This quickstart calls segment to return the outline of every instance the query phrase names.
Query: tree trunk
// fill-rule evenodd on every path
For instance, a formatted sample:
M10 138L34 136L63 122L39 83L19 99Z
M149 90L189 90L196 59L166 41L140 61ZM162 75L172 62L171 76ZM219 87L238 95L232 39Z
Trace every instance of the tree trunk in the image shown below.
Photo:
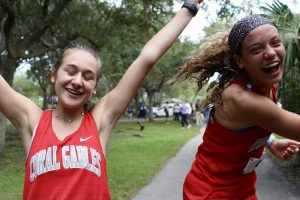
M6 81L8 84L12 86L13 82L14 74L16 70L17 59L13 58L9 58L2 60L1 65L2 65L1 67L1 71L0 71L2 76Z
M149 104L149 112L148 116L149 118L149 122L153 122L154 121L152 113L153 104L154 100L154 93L148 92Z
M6 127L7 129L6 125L6 121L7 121L5 116L0 112L0 156L3 156L4 155L5 139Z
M43 94L43 104L42 109L44 110L48 109L48 99L46 94ZM51 97L50 96L50 98L51 98Z

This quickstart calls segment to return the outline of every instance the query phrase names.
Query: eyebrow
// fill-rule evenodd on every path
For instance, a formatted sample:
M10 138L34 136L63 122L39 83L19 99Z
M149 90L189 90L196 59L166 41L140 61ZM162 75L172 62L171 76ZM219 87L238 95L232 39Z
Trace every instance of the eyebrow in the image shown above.
M249 43L251 44L245 47L249 48L254 46L258 46L261 45L261 42L257 42L255 43ZM279 35L276 35L270 39L271 41L277 39L281 39Z
M94 74L95 72L94 71L89 69L86 69L82 72L85 74L90 73ZM67 67L72 67L73 69L73 67L77 69L79 68L77 65L73 64L66 64Z

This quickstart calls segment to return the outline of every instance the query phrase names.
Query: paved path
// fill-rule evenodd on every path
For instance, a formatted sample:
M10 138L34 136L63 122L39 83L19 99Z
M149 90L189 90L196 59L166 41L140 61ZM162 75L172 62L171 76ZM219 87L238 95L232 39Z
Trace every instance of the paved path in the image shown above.
M202 135L199 135L194 138L184 145L184 147L179 151L175 157L171 158L164 168L154 177L150 184L140 190L132 200L182 200L182 186L186 175L191 166L198 146L201 141L202 143ZM258 176L257 189L257 193L260 200L300 200L300 192L295 189L295 188L288 180L281 170L272 163L271 159L266 157L262 162L257 169Z
M289 181L287 177L280 168L277 167L269 157L265 157L267 158L264 158L261 164L257 167L256 171L258 176L257 186L257 194L260 200L300 200L300 191L296 189L296 187Z

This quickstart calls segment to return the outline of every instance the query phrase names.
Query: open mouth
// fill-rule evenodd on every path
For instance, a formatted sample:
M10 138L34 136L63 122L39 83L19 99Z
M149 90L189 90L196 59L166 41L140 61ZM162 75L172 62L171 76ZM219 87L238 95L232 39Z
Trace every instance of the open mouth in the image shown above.
M69 89L71 88L66 88L67 91L73 95L79 96L83 94L82 92L79 92L75 90Z
M275 72L279 69L280 65L280 62L276 62L274 63L269 65L263 68L262 70L266 73L270 74Z

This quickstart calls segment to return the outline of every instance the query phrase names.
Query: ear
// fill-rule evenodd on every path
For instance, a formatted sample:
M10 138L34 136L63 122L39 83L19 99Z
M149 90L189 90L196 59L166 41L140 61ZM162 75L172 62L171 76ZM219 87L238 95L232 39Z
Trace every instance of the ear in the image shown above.
M51 84L54 84L56 80L56 74L53 72L51 72L51 79L50 80Z
M240 69L244 69L240 56L236 55L233 56L233 57L236 63Z

